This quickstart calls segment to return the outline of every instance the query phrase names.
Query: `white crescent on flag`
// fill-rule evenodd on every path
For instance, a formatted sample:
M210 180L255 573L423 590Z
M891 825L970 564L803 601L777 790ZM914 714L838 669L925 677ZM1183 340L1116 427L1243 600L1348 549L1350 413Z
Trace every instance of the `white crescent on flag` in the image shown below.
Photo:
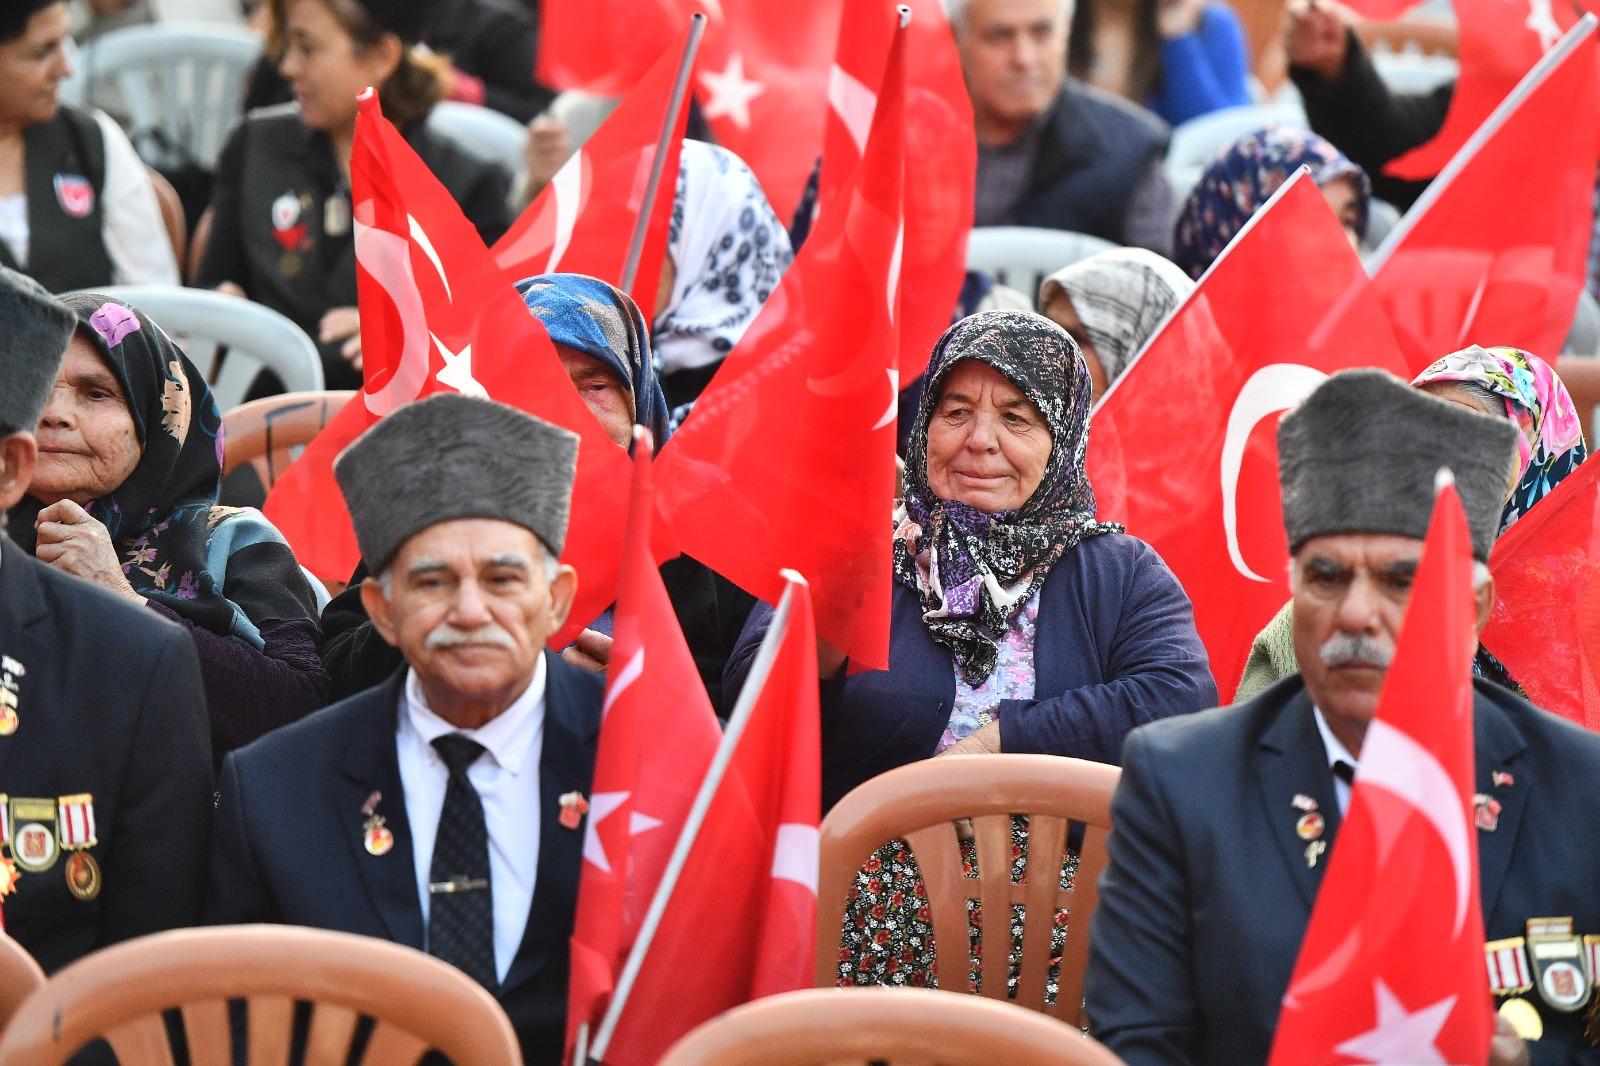
M494 249L495 262L507 270L543 253L548 241L548 257L539 273L555 272L562 257L570 244L582 206L585 168L589 166L586 150L580 148L554 175L546 192L553 200L553 233L547 234L538 220L528 227L508 246Z
M835 63L831 69L828 88L828 101L854 142L858 155L863 155L877 101L876 94L851 74Z
M412 269L407 238L363 222L361 215L371 218L371 206L369 201L354 213L354 248L360 266L386 291L401 320L402 338L400 361L389 381L375 392L363 390L363 401L370 412L380 418L402 405L416 399L428 379L430 334L425 312Z

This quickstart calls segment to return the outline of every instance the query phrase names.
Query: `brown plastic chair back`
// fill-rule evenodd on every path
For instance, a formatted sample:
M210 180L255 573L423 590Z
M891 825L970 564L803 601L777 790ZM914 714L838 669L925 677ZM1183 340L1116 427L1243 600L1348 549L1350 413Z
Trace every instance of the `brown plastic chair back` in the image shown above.
M227 412L223 418L224 445L223 472L227 474L246 462L252 464L264 490L270 491L277 478L293 461L301 447L310 442L355 393L351 391L285 393L245 403Z
M189 248L186 219L181 199L172 184L159 172L147 166L146 171L157 199L161 214L173 251L180 278L185 276Z
M23 947L9 936L0 932L0 1033L4 1032L13 1014L32 992L45 984L45 976L39 965Z
M290 1052L296 1000L312 1006L305 1066L344 1064L359 1020L365 1015L376 1022L360 1062L366 1066L407 1066L432 1047L462 1066L521 1066L517 1039L503 1010L483 988L455 967L407 947L357 935L287 926L255 925L172 931L131 940L92 954L59 971L19 1009L0 1044L0 1066L58 1066L96 1037L107 1040L122 1066L173 1066L162 1011L179 1010L192 1066L233 1066L229 999L246 1002L248 1066L286 1066Z
M864 1063L913 1064L927 1066L1120 1066L1121 1060L1089 1036L1068 1025L1012 1005L940 990L907 988L862 988L800 991L764 998L727 1012L692 1031L669 1050L658 1066L811 1066Z
M967 902L975 899L990 926L1016 904L1024 907L1022 951L1016 1003L1080 1026L1086 1024L1082 1009L1083 977L1088 958L1089 922L1098 899L1097 882L1105 864L1111 797L1121 774L1118 767L1052 755L998 755L945 756L896 768L855 788L828 813L821 826L815 985L836 985L843 913L855 876L875 850L897 837L909 844L926 888L936 946L935 974L941 990L968 991L972 949L968 929ZM979 969L981 995L996 999L1007 998L1011 939L1002 920L999 935L982 936ZM1070 913L1054 1005L1045 1003L1052 931L1057 910ZM1011 815L1029 816L1027 863L1021 883L1012 880ZM1072 889L1059 887L1071 821L1085 826ZM971 819L979 876L965 877L955 822Z

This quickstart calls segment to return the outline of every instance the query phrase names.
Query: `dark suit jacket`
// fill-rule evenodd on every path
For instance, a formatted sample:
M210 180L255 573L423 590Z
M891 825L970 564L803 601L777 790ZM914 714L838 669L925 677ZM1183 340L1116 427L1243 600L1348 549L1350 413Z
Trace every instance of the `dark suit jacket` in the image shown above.
M399 672L385 684L317 712L228 756L224 762L207 915L213 923L278 922L368 935L423 950L424 930L396 748L396 731L404 674ZM590 792L603 686L601 676L570 666L548 651L540 793L540 845L535 892L523 941L500 991L500 1001L518 1034L526 1063L559 1063L563 1047L569 948L580 869L583 831L559 827L559 797L567 791ZM378 807L395 839L391 852L371 856L364 848L362 805L374 790L382 794Z
M17 678L18 726L12 736L0 737L0 791L13 799L91 794L98 844L87 850L102 870L101 891L93 900L78 900L67 889L64 854L47 871L21 873L16 893L3 901L6 930L50 973L107 944L163 930L199 924L202 913L213 791L208 720L197 655L188 633L155 613L36 561L0 533L0 652L20 663L26 672Z
M1252 1066L1266 1062L1279 1011L1327 861L1310 868L1294 826L1300 813L1290 801L1299 792L1315 798L1328 823L1323 839L1333 846L1340 817L1325 752L1300 675L1293 675L1246 703L1153 724L1129 735L1113 811L1110 857L1093 923L1086 997L1092 1032L1130 1065ZM1591 782L1600 779L1600 738L1481 681L1475 692L1476 788L1502 803L1496 831L1478 833L1480 894L1488 940L1522 935L1530 916L1573 916L1575 933L1600 933L1600 820L1594 816ZM1544 1011L1545 1038L1531 1045L1535 1064L1600 1062L1582 1036L1582 1015ZM1512 774L1512 784L1494 785L1494 771Z
M1034 651L1036 699L1002 701L999 711L1002 751L1053 754L1117 763L1127 731L1153 719L1213 706L1217 695L1205 651L1195 630L1191 603L1156 551L1135 537L1112 532L1085 540L1055 563L1041 590ZM953 657L927 632L917 592L897 584L892 594L889 670L855 673L822 684L823 804L829 808L853 787L892 768L931 756L949 721L955 695ZM773 612L763 604L753 611L730 665L725 697L731 704L742 684Z

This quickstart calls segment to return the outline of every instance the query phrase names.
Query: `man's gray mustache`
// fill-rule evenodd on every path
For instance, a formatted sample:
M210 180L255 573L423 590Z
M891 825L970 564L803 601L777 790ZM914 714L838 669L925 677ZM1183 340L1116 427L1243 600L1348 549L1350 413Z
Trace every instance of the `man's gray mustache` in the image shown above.
M1318 650L1323 664L1328 667L1359 665L1385 669L1390 665L1393 655L1392 649L1377 641L1359 635L1337 634L1325 642Z
M430 649L472 644L491 645L512 649L516 646L513 637L499 624L491 623L469 630L462 630L448 623L443 623L430 632L425 641L425 647Z

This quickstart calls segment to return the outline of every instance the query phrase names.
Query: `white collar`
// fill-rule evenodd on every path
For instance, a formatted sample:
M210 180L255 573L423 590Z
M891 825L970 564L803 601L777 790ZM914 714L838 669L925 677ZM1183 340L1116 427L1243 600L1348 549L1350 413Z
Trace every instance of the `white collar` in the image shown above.
M1328 764L1331 771L1340 762L1348 763L1354 769L1359 766L1358 760L1333 733L1320 709L1313 705L1314 719L1322 739Z
M404 689L404 715L402 730L407 723L420 737L425 748L432 752L432 742L441 736L457 732L482 745L498 765L514 775L520 774L536 737L540 736L543 713L543 700L546 683L546 665L542 651L537 659L532 679L525 690L506 710L475 730L460 730L429 708L425 694L414 670L408 668Z

